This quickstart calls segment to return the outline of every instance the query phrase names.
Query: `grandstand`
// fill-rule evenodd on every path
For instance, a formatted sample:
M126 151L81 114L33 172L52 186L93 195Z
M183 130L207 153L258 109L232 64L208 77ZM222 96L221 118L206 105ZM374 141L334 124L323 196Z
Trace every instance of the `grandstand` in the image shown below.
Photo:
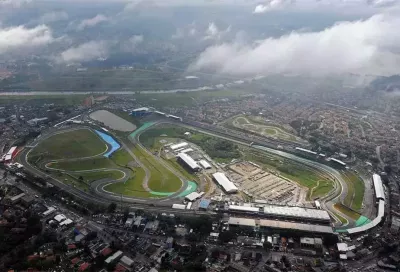
M379 225L383 220L385 215L384 213L385 211L385 201L383 200L379 200L378 209L378 214L376 218L370 222L366 224L359 227L348 229L346 231L348 234L353 235L359 234L367 232L372 229Z
M238 229L255 231L259 231L264 233L268 233L275 232L287 234L289 233L298 235L309 234L316 235L333 236L333 230L331 226L325 226L309 224L297 223L276 220L256 219L245 218L229 217L228 224L231 229Z
M320 209L305 208L301 207L293 206L285 206L266 204L268 205L260 205L259 203L252 206L245 206L229 205L229 212L239 214L255 214L260 217L278 219L291 220L299 222L314 222L314 223L326 225L331 223L331 219L328 212Z
M373 174L372 179L375 192L375 195L377 200L382 199L380 200L385 200L385 195L382 181L380 175L376 174Z

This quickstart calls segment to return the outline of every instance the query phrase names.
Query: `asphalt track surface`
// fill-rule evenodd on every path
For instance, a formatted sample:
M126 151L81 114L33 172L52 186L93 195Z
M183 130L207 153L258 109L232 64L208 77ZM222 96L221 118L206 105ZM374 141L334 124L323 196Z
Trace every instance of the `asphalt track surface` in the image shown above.
M150 205L170 206L174 201L170 200L185 189L185 185L175 194L167 198L147 199L128 197L115 194L105 191L104 187L109 184L115 182L122 182L108 179L100 180L92 182L91 189L92 194L86 193L72 186L67 185L55 178L51 177L46 173L30 165L27 160L27 156L31 148L25 148L20 154L20 162L25 166L28 171L40 176L50 178L53 182L53 184L70 193L80 198L97 203L107 203L120 201L129 204L134 204L139 207L143 204L146 208ZM343 217L349 222L349 226L354 225L354 220L334 208L333 205L337 202L343 201L347 194L347 185L338 171L330 167L323 164L300 157L294 155L289 153L263 146L253 145L251 148L263 151L283 157L300 163L323 172L333 178L335 187L329 194L320 199L322 207L327 210L336 221L339 221L335 215L338 214ZM238 137L230 137L222 135L217 132L181 123L171 122L159 122L153 125L167 123L177 125L184 127L217 137L225 139L243 145L249 146L249 140L245 139L239 140ZM34 146L39 142L58 133L63 133L69 130L82 129L82 127L77 128L72 128L61 131L58 129L47 134L35 140L30 146ZM139 142L140 134L134 139L129 139L146 150ZM129 149L123 142L122 146L132 155ZM176 213L176 210L170 209L165 210ZM186 211L188 214L193 212ZM194 213L200 214L198 211ZM159 210L157 207L155 210Z
M67 173L87 173L101 171L119 171L124 173L122 178L117 180L105 179L94 181L90 184L90 189L89 194L73 186L69 185L33 166L28 161L28 157L30 152L38 143L55 135L81 129L90 129L92 128L79 126L65 129L50 130L44 135L36 139L19 154L21 164L25 166L28 171L34 173L35 175L48 178L54 182L53 184L64 190L69 192L78 197L88 200L103 203L105 199L109 202L122 202L130 204L135 204L139 203L146 204L162 204L168 206L170 206L178 201L174 198L178 196L181 192L185 190L187 185L187 181L184 181L180 190L170 196L162 198L141 198L121 195L105 190L105 186L118 182L126 182L130 176L130 171L122 167L120 168L95 169L76 171L70 171L52 168L48 166L48 164L62 161L76 161L101 157L108 150L108 146L105 143L106 149L101 153L93 156L71 159L62 159L60 160L47 162L44 167L50 170L55 170ZM146 172L146 176L143 182L147 185L150 175L148 170L136 157L123 141L119 140L122 148L126 150L132 157ZM116 136L109 132L113 137L117 138ZM104 199L100 201L99 199Z

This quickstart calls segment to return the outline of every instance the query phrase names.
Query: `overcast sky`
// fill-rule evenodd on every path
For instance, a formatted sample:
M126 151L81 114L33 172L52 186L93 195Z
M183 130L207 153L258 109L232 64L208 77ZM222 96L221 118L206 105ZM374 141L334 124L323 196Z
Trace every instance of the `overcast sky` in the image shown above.
M39 49L51 59L59 63L79 62L108 57L115 50L135 54L140 47L151 41L158 39L165 43L164 47L191 44L198 46L201 50L197 58L187 69L192 70L208 70L238 76L265 75L279 73L288 73L318 75L353 73L388 75L399 73L400 69L400 0L129 0L0 0L0 59L8 53L20 50L24 52Z

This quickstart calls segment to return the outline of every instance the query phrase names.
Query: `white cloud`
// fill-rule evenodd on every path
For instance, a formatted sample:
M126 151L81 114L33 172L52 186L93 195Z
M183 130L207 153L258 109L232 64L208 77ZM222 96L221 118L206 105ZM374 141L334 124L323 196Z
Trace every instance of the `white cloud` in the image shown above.
M218 72L235 75L264 75L284 73L290 73L314 75L322 75L352 73L380 75L387 75L398 74L400 70L400 32L398 28L400 24L399 12L394 13L378 14L364 21L342 22L319 32L300 33L296 32L277 38L268 38L257 43L248 44L226 43L207 48L189 68L189 70L212 69Z
M25 6L33 1L31 0L0 0L0 8L19 8Z
M222 31L220 30L219 29L214 22L210 22L212 23L209 23L208 27L205 32L205 35L204 40L217 39L221 39L222 36L230 32L231 28L231 26L230 26L226 29Z
M94 60L100 58L104 58L108 56L109 48L109 44L105 41L89 41L78 46L70 48L61 53L58 60L60 62L65 62L69 63L74 62L78 62Z
M33 48L47 45L54 41L51 30L45 25L40 25L33 28L27 28L23 26L20 26L8 28L0 28L0 54L7 53L5 52L27 48Z
M138 45L142 43L144 40L144 39L143 35L134 35L126 41L122 43L121 48L122 51L125 52L132 52L132 53L136 50Z
M109 20L109 18L101 14L99 14L92 18L82 20L80 24L78 26L78 30L83 30L86 28L94 27L95 26L101 23Z
M367 3L374 6L379 7L391 6L394 5L399 4L399 0L367 0Z
M49 12L44 14L40 17L38 21L45 24L48 23L59 21L67 20L69 18L68 14L64 11L52 11L54 12Z
M256 6L253 12L254 13L258 14L261 13L265 13L270 11L282 9L291 4L295 1L292 0L270 0L270 1L264 4L260 4Z
M208 36L212 36L212 37L217 35L219 32L218 28L217 27L213 21L212 23L210 23L206 31L206 33Z

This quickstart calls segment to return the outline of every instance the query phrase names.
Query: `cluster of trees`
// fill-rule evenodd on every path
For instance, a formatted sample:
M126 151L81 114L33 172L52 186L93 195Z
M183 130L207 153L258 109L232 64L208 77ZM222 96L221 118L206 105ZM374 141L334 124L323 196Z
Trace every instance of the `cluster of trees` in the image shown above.
M229 141L224 140L209 136L204 136L199 139L195 138L194 137L189 140L192 142L200 146L210 157L215 158L231 159L238 158L240 157L240 153L238 149L238 146Z

